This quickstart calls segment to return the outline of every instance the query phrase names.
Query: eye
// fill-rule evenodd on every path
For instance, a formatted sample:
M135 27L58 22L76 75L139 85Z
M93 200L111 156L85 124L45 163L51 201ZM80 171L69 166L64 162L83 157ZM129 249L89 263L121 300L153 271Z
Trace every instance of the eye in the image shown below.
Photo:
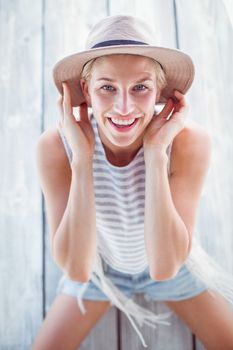
M105 85L100 88L106 91L112 91L115 89L110 85Z
M137 84L135 87L135 89L139 91L143 91L147 89L147 87L145 85L141 84Z

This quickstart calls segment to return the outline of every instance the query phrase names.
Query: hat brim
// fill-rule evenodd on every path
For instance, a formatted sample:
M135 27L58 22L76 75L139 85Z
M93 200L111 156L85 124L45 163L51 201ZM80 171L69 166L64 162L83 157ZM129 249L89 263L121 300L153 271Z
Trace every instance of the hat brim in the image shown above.
M67 82L70 88L71 94L71 103L73 107L79 106L81 104L85 101L80 84L80 76L83 66L92 59L107 55L118 54L128 54L144 56L151 58L159 62L162 66L165 72L167 84L161 93L160 99L157 103L165 103L169 97L173 96L173 90L176 89L185 94L188 90L193 82L195 71L193 62L189 55L177 49L166 48L162 47L142 45L119 45L115 46L92 49L74 54L66 57L61 60L54 66L53 73L54 82L61 95L63 94L62 82Z

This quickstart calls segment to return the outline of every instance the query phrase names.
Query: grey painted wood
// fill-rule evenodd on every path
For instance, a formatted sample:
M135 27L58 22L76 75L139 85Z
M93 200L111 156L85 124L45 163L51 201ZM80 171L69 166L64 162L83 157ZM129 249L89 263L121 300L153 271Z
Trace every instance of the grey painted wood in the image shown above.
M56 1L50 0L45 3L45 77L45 110L44 114L45 118L44 122L45 128L56 127L59 117L57 106L57 100L59 96L52 79L52 71L53 67L57 61L67 55L75 53L83 48L87 33L92 25L94 20L94 16L92 8L92 1L87 1L83 2L74 0L69 2L69 7L65 0ZM45 259L46 269L45 267L46 290L46 310L50 307L51 303L55 296L58 281L61 276L61 272L53 262L50 248L48 227L46 223L45 243L46 241ZM106 2L100 0L95 4L96 8L95 15L100 18L106 14Z
M107 314L102 317L91 331L82 344L78 350L88 350L109 349L118 350L118 345L119 339L118 341L117 318L117 310L115 307L111 307Z
M84 17L83 8L84 7L80 2L74 1L70 1L67 7L67 2L60 0L59 2L51 1L46 1L44 14L45 22L45 76L45 106L44 121L45 129L51 127L55 127L59 119L59 115L57 107L57 100L59 96L52 79L52 70L55 63L64 56L75 52L76 46L78 51L81 47L82 42L80 43L82 36L75 33L85 33L83 22ZM45 258L46 302L46 313L55 297L57 285L59 279L62 273L57 267L52 259L49 240L49 234L46 220L45 245ZM73 40L77 37L79 40Z
M83 2L74 0L69 2L69 6L67 6L67 1L63 0L57 1L51 0L45 2L45 96L45 129L56 126L59 119L59 115L56 104L58 97L58 93L54 86L52 79L52 69L55 63L66 55L75 53L83 48L88 31L96 21L107 15L107 8L105 0L99 0L95 2L94 7L92 1L87 1ZM116 349L117 345L116 310L112 307L107 314L100 320L92 330L81 346L80 350L91 349L103 349L107 348ZM47 313L53 302L56 297L56 291L61 272L52 259L49 238L48 226L46 220L45 243L45 312ZM78 109L74 110L77 116Z
M123 0L113 1L115 0L110 0L109 5L110 15L124 14L128 15L132 15L140 17L146 20L155 31L156 35L156 42L158 39L158 45L171 46L176 47L175 29L175 25L173 5L173 1L169 0L162 0L164 1L156 0L147 0L143 1L137 0L129 0L126 2Z
M196 77L193 87L190 92L191 117L208 130L212 138L212 158L199 208L197 222L197 234L203 246L216 261L229 272L233 273L233 221L232 217L233 195L232 181L233 169L230 164L233 157L233 148L232 137L233 133L232 118L232 112L233 104L232 100L233 90L233 72L231 68L233 57L233 35L232 26L225 10L223 2L218 0L189 2L184 0L178 0L177 5L178 21L180 48L189 53L193 57L196 68ZM198 350L204 349L203 345L196 338Z
M82 49L83 49L88 32L94 23L107 15L107 9L106 0L98 0L94 2L90 0L86 1L74 0L64 1L66 0L45 0L45 57L45 84L44 88L45 100L45 128L51 127L57 124L59 116L56 103L59 96L58 92L53 82L52 75L52 69L56 62L65 56L77 52ZM76 115L79 109L75 109Z
M41 119L41 71L42 67L41 56L41 2L36 2L33 7L29 0L7 1L1 3L0 10L0 20L1 24L0 35L1 48L0 83L1 126L0 131L1 148L0 146L1 169L0 186L1 190L0 213L0 226L1 232L0 255L0 345L0 349L29 349L33 338L42 318L42 285L41 281L42 267L41 195L37 180L35 166L35 141L39 138ZM30 13L24 10L30 7Z

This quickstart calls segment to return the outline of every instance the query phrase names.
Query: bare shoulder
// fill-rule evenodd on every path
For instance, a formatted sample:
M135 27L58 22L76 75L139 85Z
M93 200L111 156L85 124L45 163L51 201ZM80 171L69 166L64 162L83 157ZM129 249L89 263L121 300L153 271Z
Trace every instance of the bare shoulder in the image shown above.
M65 151L61 138L56 127L52 127L43 132L38 139L36 153L37 168L40 184L45 200L47 211L47 216L51 235L51 239L57 228L64 213L65 207L66 207L69 194L69 190L71 181L71 170L68 158Z
M37 145L37 162L45 165L50 168L62 168L65 170L69 171L70 167L68 159L60 136L56 127L50 127L41 134L38 140Z
M194 164L202 165L203 169L209 162L211 154L212 142L211 136L207 129L202 126L194 121L190 119L186 121L185 126L179 134L174 138L172 146L171 155L171 174L172 174L179 169L181 169L181 165L184 169L186 163L196 165Z
M70 185L71 179L71 170L69 162L63 143L56 127L51 127L43 132L40 136L37 143L36 152L36 160L38 173L41 187L46 199L52 194L53 196L54 192L57 196L61 192L65 192L66 196Z

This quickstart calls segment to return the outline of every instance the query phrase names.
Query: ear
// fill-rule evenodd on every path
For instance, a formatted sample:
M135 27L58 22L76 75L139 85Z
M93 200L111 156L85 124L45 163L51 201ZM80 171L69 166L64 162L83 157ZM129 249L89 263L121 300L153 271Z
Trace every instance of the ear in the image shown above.
M88 107L91 107L91 98L89 92L89 86L87 81L83 79L80 79L80 85L84 96Z

